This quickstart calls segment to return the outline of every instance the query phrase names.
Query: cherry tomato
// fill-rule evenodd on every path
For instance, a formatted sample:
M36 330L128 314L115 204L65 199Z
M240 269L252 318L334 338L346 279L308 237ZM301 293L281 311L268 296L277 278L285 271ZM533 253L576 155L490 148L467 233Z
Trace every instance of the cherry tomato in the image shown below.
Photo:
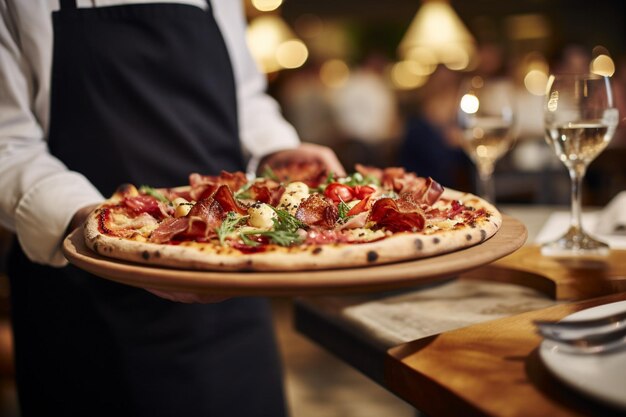
M356 185L355 187L354 185L354 190L355 198L361 200L368 196L376 191L373 187L365 185Z
M336 183L330 183L326 188L324 192L325 196L331 199L333 202L338 203L342 201L344 202L348 202L354 199L355 195L354 190L349 186L344 184Z

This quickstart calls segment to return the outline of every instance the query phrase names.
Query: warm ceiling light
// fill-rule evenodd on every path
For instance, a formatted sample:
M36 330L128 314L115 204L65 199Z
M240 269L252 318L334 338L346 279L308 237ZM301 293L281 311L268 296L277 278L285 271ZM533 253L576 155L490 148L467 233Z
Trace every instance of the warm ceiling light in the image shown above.
M276 51L276 59L279 65L288 69L298 68L304 64L308 57L308 50L305 44L301 41L297 39L292 39L280 44Z
M286 23L277 15L269 14L260 16L251 21L247 30L247 39L250 50L257 63L265 73L271 73L286 68L296 68L302 65L308 57L308 51L306 47L295 35Z
M252 5L258 10L264 12L276 10L277 8L281 6L282 2L282 0L252 0Z
M414 49L429 51L435 58L436 63L443 63L454 69L462 69L468 65L475 50L473 37L453 9L446 1L436 0L430 0L423 3L410 25L399 46L400 55L405 58L415 55Z
M419 70L419 65L412 61L401 61L396 63L391 67L390 76L392 83L397 89L404 90L411 90L422 86L428 78L429 73L424 73Z
M541 70L537 69L532 69L525 75L524 80L524 84L528 92L534 95L538 96L542 96L545 94L548 77L547 73Z
M615 65L611 57L602 53L592 60L590 66L590 70L592 73L604 76L612 76L615 72Z

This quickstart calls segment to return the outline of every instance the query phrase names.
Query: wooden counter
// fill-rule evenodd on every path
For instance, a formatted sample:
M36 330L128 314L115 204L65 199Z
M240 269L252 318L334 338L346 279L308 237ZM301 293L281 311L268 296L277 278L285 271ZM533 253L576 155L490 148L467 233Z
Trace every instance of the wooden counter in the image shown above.
M626 300L626 250L615 250L606 258L584 259L562 259L542 257L538 246L529 245L506 257L491 264L463 274L457 279L501 282L533 288L555 300L558 305L485 322L392 346L386 345L373 334L355 326L342 313L347 308L374 299L387 297L391 294L345 297L322 297L301 299L296 303L295 322L297 329L420 410L432 417L482 416L495 417L525 416L609 416L626 414L584 397L551 376L539 359L537 351L541 341L532 324L535 319L560 319L576 311L619 300Z

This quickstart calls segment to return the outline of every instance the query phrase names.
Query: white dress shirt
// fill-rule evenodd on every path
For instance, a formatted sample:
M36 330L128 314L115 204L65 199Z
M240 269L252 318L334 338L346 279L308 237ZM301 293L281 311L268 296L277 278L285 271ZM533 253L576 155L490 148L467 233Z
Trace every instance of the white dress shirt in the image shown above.
M75 212L81 207L102 201L103 197L85 177L68 169L63 163L49 153L47 143L53 35L51 13L58 8L58 0L0 0L0 140L0 225L15 232L27 256L35 262L61 267L67 263L60 250L63 234ZM299 142L296 132L282 117L276 102L265 93L266 80L258 70L245 44L245 21L240 0L212 0L213 12L227 44L233 66L237 88L240 135L243 146L253 161L278 150L296 147ZM98 7L129 3L148 3L148 0L78 0L77 7ZM205 0L153 0L149 3L179 2L206 8Z

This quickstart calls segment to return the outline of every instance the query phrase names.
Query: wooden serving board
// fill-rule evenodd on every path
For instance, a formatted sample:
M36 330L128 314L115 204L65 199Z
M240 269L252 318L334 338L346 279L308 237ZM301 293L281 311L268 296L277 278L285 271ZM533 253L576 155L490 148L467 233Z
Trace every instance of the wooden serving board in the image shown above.
M233 272L189 270L147 266L103 257L86 247L81 230L76 230L67 237L63 244L64 254L71 263L97 276L136 287L207 294L234 296L257 295L273 296L284 295L315 295L387 290L450 277L497 260L519 249L525 242L527 235L526 227L519 221L504 214L501 228L495 235L483 243L455 252L417 260L362 268L283 272Z

